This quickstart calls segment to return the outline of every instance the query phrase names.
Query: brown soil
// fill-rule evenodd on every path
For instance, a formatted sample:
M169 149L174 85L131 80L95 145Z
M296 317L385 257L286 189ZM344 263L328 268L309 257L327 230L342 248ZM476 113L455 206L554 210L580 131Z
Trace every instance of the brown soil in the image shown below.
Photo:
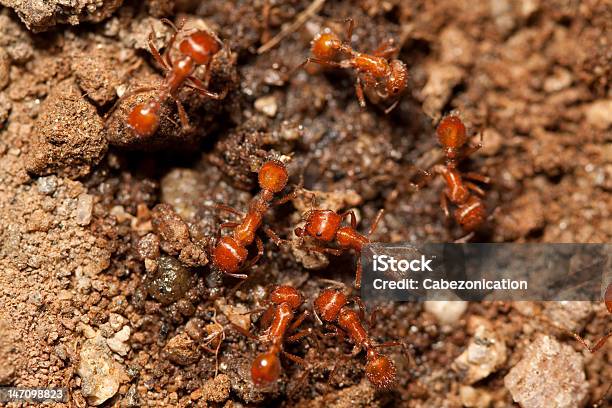
M105 406L359 406L462 407L461 375L450 367L474 335L474 319L485 318L505 340L509 359L492 374L472 386L498 407L513 406L503 379L538 335L547 334L575 348L583 357L588 387L587 405L597 403L612 380L612 343L593 356L555 326L565 327L564 313L546 313L548 304L473 303L455 325L441 325L419 304L390 304L382 309L372 333L377 340L405 339L417 364L412 364L399 350L389 349L398 367L398 388L377 392L363 377L364 354L343 361L339 356L350 352L350 345L332 339L303 341L286 348L307 360L311 371L284 360L282 379L270 390L258 390L250 381L249 364L262 347L231 328L230 322L260 331L255 313L251 323L241 313L261 307L266 287L278 283L295 285L311 300L325 285L319 278L341 280L350 286L354 265L353 256L323 259L265 240L265 257L249 273L249 281L231 294L236 281L210 272L206 249L219 224L231 217L210 207L216 201L243 210L257 190L255 172L267 156L287 159L292 188L303 174L306 189L332 193L319 198L327 209L356 208L364 231L381 207L387 212L375 236L382 241L448 241L461 237L461 229L444 219L437 200L443 184L437 179L418 192L410 184L440 156L433 129L441 115L458 108L472 134L483 133L484 146L465 166L492 177L485 202L493 215L474 240L486 242L610 242L612 235L612 5L606 1L388 1L326 2L320 11L268 53L256 54L267 32L262 19L263 1L161 1L126 2L104 20L121 2L111 1L88 18L80 7L63 10L60 16L27 19L28 8L0 11L0 385L62 387L70 389L69 406L85 406L91 386L78 371L86 348L110 356L119 388ZM180 94L192 127L182 128L174 103L166 103L159 132L151 140L136 139L124 125L128 110L151 94L128 95L114 108L118 92L158 83L162 77L145 43L153 26L160 47L171 33L158 17L188 15L191 26L207 26L229 45L212 62L211 89L230 91L223 101L209 100L186 89ZM326 25L342 34L347 16L357 21L352 43L360 50L371 50L387 38L394 38L410 71L410 89L390 115L374 103L359 109L352 72L312 68L291 72L308 55L310 39ZM281 237L289 237L308 204L297 201L272 210L265 220ZM570 326L591 340L610 330L610 316L599 302ZM310 3L300 0L273 3L267 29L274 36ZM203 347L217 347L215 333L222 334L216 375L215 356ZM122 343L119 333L127 325L130 339ZM40 34L30 33L19 17L32 25ZM74 27L55 24L91 21Z

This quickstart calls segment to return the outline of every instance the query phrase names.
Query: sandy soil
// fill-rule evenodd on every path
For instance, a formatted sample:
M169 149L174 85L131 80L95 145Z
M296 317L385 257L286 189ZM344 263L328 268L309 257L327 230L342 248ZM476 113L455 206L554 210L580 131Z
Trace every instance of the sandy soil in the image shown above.
M354 256L309 259L292 245L277 246L265 239L265 254L244 285L231 292L238 281L210 272L206 250L217 226L229 216L210 207L216 201L243 210L257 190L255 172L268 156L287 159L291 189L303 175L305 188L321 192L322 206L357 210L363 232L381 207L388 211L374 237L385 242L416 241L443 242L460 238L462 230L444 218L437 199L444 185L437 179L418 192L409 184L440 155L433 130L441 115L457 108L473 134L483 133L484 148L464 165L492 177L485 201L493 216L473 240L485 242L610 242L612 235L612 43L612 5L606 1L382 1L328 2L301 27L261 56L256 50L311 4L304 1L272 2L267 26L262 16L265 2L158 0L146 3L110 1L88 14L82 4L40 17L25 6L0 11L0 385L67 387L71 393L67 407L103 403L107 406L404 406L409 407L514 406L508 374L526 355L538 361L529 345L542 343L571 360L585 377L570 377L585 394L574 406L593 406L604 394L612 379L612 344L592 356L563 331L576 330L592 341L610 329L610 317L602 303L584 305L472 303L458 320L444 325L420 304L390 304L382 309L371 332L377 340L405 339L414 362L397 349L388 349L398 368L398 387L378 392L363 376L364 356L341 360L352 348L336 339L307 339L286 348L307 360L309 370L286 360L280 382L269 390L256 389L250 381L249 364L263 347L232 329L230 321L259 334L258 314L243 314L261 307L268 285L292 284L312 300L325 285L320 278L352 282ZM148 51L146 39L153 28L160 48L172 32L158 18L186 16L191 26L208 27L228 45L211 63L211 90L229 92L223 101L209 100L185 88L180 95L192 128L182 128L174 103L164 105L159 133L149 140L136 139L125 126L127 111L152 93L127 96L115 107L119 93L160 82L162 73ZM347 16L357 21L352 43L360 50L371 50L393 37L410 72L409 90L389 116L375 103L359 109L352 72L311 67L292 72L308 55L310 39L325 26L342 33ZM456 368L454 362L484 330L506 346L485 378ZM297 200L272 210L265 220L280 236L289 238L307 204ZM214 349L220 338L217 369ZM304 264L322 266L317 270L305 269ZM565 373L551 370L550 379Z

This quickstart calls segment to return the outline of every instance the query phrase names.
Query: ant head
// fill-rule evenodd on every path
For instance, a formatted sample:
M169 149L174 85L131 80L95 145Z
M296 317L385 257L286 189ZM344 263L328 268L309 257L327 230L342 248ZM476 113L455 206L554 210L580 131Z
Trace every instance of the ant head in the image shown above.
M231 237L227 236L222 238L214 248L212 252L212 262L214 266L227 273L234 273L238 271L248 256L248 251Z
M288 174L285 166L281 161L272 160L263 164L258 174L258 179L260 188L271 191L274 193L278 193L284 189L288 180Z
M392 97L401 95L406 89L408 84L408 70L406 66L402 61L395 59L390 62L391 73L389 78L386 84L386 89L387 95Z
M612 313L612 283L609 283L605 293L604 298L605 304L609 313Z
M464 145L467 141L466 129L465 126L459 117L454 115L451 115L444 117L438 126L436 131L439 142L443 147L456 149Z
M277 354L272 351L258 355L253 362L251 368L251 375L253 383L258 387L269 385L279 378L281 371L281 365Z
M160 117L159 114L161 107L160 102L154 99L148 102L137 104L132 110L128 116L127 120L127 124L138 137L150 137L156 132L159 125L159 121Z
M365 369L366 371L366 375L370 382L378 388L388 388L394 385L396 378L396 369L394 364L390 358L384 355L380 355L375 350L371 349L367 351L367 361Z
M329 29L325 29L324 31L318 34L313 40L311 44L311 52L314 57L323 60L333 60L337 55L342 46L342 42L338 36Z
M179 43L179 49L181 53L192 58L196 63L201 65L209 63L211 56L217 53L220 49L220 44L218 39L211 34L205 31L198 30L187 37Z
M309 213L306 221L305 230L307 235L322 241L329 242L333 240L340 225L343 218L335 212L330 210L314 210Z
M348 302L347 296L340 290L334 289L326 289L314 300L314 307L317 314L323 321L332 322L336 320L342 307Z
M275 288L271 293L269 297L270 301L275 304L279 305L283 303L287 303L294 311L303 303L303 298L299 291L292 287L283 285Z

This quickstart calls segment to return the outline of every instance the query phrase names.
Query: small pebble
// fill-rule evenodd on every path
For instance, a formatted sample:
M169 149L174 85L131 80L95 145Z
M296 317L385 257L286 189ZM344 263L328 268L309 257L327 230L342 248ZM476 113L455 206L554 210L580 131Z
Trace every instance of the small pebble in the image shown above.
M91 221L93 209L93 196L86 194L81 194L78 198L75 218L78 225L84 226L88 225Z
M459 300L455 301L425 301L425 310L435 316L440 324L453 324L458 321L467 309L468 305L468 301L462 301Z
M278 108L276 97L272 95L261 97L254 102L254 106L256 110L264 114L269 117L273 117L276 115Z

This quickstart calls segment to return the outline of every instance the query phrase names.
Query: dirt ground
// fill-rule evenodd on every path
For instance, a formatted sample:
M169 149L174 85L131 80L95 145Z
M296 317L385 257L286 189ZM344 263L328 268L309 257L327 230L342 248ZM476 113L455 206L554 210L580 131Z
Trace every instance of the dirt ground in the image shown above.
M438 202L443 180L435 179L418 191L411 184L441 156L433 131L441 116L456 108L476 141L482 132L484 146L464 166L492 177L486 189L486 205L492 215L473 240L478 242L612 242L612 2L591 0L400 1L396 0L321 1L305 23L263 54L257 50L311 5L310 1L226 1L152 0L145 2L113 0L90 16L80 8L51 8L44 19L29 20L29 9L9 2L0 11L0 385L65 387L71 392L67 406L119 406L498 407L514 406L510 371L530 353L530 345L549 340L586 375L569 378L584 392L577 402L559 406L593 406L604 396L612 378L612 341L593 356L565 332L578 331L591 342L610 330L610 317L602 302L584 305L525 302L470 303L462 316L444 324L421 304L395 303L383 307L371 332L377 341L406 340L411 358L397 348L386 349L397 365L398 385L390 391L376 390L364 377L365 357L340 358L351 351L350 343L313 336L286 348L307 361L308 369L284 359L281 380L270 389L257 389L250 381L249 363L265 347L235 331L230 322L259 334L258 313L246 314L262 307L268 286L290 283L304 292L307 307L331 278L352 285L354 255L324 258L306 254L293 244L279 247L264 238L265 254L236 291L237 280L210 271L206 249L219 224L233 217L211 206L220 202L244 211L257 188L255 172L267 157L280 158L288 164L291 191L303 176L305 189L317 191L321 207L356 210L363 232L381 207L387 210L374 237L383 242L447 242L464 235L456 223L445 219ZM227 45L211 62L210 89L229 92L223 100L211 100L185 88L180 94L192 127L183 129L173 101L163 105L160 130L150 139L136 138L124 124L129 109L155 92L130 95L125 91L158 83L163 77L145 42L153 29L156 45L162 48L172 31L159 20L164 16L176 22L186 16L189 27L207 27ZM326 26L343 35L349 16L357 22L351 44L366 52L392 37L410 73L409 89L390 115L374 102L361 110L356 97L353 72L312 66L293 71L309 54L310 40ZM506 347L485 375L458 369L455 361L484 330ZM271 210L264 222L288 240L309 202L296 200ZM554 406L541 402L522 403L523 407ZM612 406L610 395L597 406ZM20 17L37 32L30 32Z

